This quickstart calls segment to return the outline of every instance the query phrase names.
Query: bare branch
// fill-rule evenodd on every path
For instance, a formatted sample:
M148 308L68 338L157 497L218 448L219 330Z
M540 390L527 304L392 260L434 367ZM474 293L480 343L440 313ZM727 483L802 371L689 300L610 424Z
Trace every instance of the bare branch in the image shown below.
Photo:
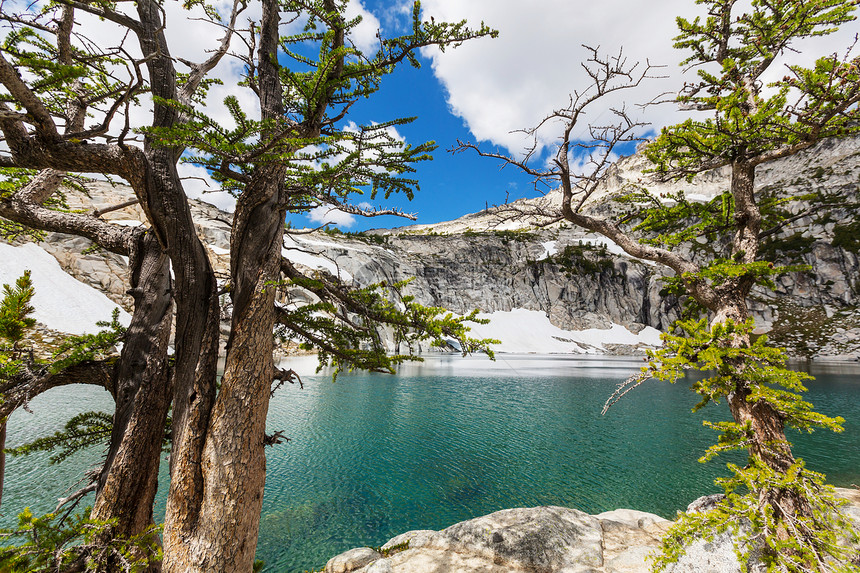
M136 198L131 200L121 203L114 205L108 206L100 209L96 209L91 212L92 216L98 218L107 213L126 208L134 205L139 204L139 199Z
M120 25L139 34L145 32L140 22L126 15L107 8L105 4L101 3L79 2L72 0L59 0L60 3L97 16Z
M113 382L114 360L109 359L101 361L87 361L69 367L57 373L50 373L47 367L41 366L35 369L33 364L26 364L18 374L0 382L0 391L4 398L0 406L0 420L5 420L15 410L20 407L25 407L31 399L50 389L61 386L73 384L89 384L98 386L106 389L113 395L115 391Z
M206 61L199 64L195 64L182 60L191 70L189 77L183 86L179 89L177 94L179 101L186 104L190 103L191 98L204 78L206 74L214 68L228 51L231 39L235 31L236 21L238 17L246 8L247 4L246 0L234 0L231 11L229 23L227 24L225 34L222 38L219 46L214 52Z

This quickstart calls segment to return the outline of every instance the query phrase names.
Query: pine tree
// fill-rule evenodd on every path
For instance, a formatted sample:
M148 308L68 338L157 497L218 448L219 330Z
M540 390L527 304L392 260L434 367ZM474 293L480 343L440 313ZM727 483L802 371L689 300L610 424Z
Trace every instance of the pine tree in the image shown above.
M488 28L421 20L420 3L414 2L412 32L396 38L381 38L378 54L361 54L350 37L359 20L346 18L348 0L263 1L261 18L242 30L239 16L249 4L237 0L224 15L208 5L202 7L224 37L203 63L174 58L163 32L165 8L155 0L138 0L130 10L119 10L114 3L50 3L33 10L0 13L11 31L0 46L0 126L9 150L0 151L3 167L39 170L31 182L9 194L0 189L0 216L18 225L85 236L107 250L128 256L135 309L114 374L117 404L109 452L91 517L101 521L115 519L127 538L149 530L164 422L172 399L171 489L167 501L163 566L166 571L251 571L265 474L265 416L273 384L296 380L292 371L273 367L272 344L275 321L290 336L316 348L340 367L389 371L407 356L387 357L375 328L388 323L411 339L461 338L465 349L484 348L487 341L470 341L464 321L440 309L419 307L392 284L361 290L326 273L305 274L283 255L284 214L326 205L358 215L402 214L395 210L368 211L350 203L361 192L380 198L416 190L412 164L428 158L432 143L404 146L386 132L406 119L348 129L350 110L356 101L373 95L383 78L402 62L418 63L415 52L425 46L453 47L465 40L495 34ZM231 242L231 270L225 291L232 301L232 324L223 379L217 379L222 292L197 232L176 166L185 151L237 197ZM88 213L63 213L44 208L45 199L57 193L62 172L98 172L122 178L131 185L146 215L149 228L130 232ZM247 88L260 99L261 117L250 117L233 97L224 101L236 125L221 126L199 111L209 72L228 54L239 59L246 76L236 88ZM137 42L143 59L126 60L127 50L98 52L93 44L78 50L75 12L87 12L126 30L125 39ZM309 290L321 300L316 313L276 307L274 294L285 284ZM130 125L128 109L145 91L153 98L149 125ZM287 21L307 24L300 34L282 38L280 32ZM174 325L175 355L168 361L167 346ZM134 132L144 139L142 147L128 143ZM62 375L40 379L40 389ZM176 71L179 63L190 68L187 74Z
M842 420L817 413L802 397L806 376L786 368L784 351L768 346L766 337L755 338L747 301L753 285L769 286L774 275L792 270L759 258L760 242L798 220L786 207L804 200L823 210L854 202L825 192L801 197L761 193L755 186L756 167L810 148L824 139L860 132L860 57L835 55L819 58L811 69L789 64L785 77L765 85L765 79L800 39L825 35L854 20L855 0L754 0L742 6L735 0L696 0L708 9L706 18L680 19L676 47L690 52L683 65L698 69L698 81L686 84L676 100L683 109L710 114L705 120L692 119L665 129L645 149L659 178L679 180L727 165L731 168L729 188L707 203L687 201L683 192L657 197L645 186L630 189L617 198L621 213L614 219L584 212L608 172L616 148L637 140L643 125L622 109L614 109L615 123L589 127L590 141L572 141L575 126L610 93L633 88L649 78L652 69L627 62L623 55L606 59L593 49L586 65L593 83L572 95L569 106L555 112L530 133L560 121L562 130L555 157L544 165L534 166L530 155L520 159L482 151L473 144L461 143L458 149L472 149L516 166L548 185L560 185L562 198L560 209L501 207L501 216L534 215L543 225L564 220L606 236L632 256L662 264L672 270L665 290L686 298L685 316L664 339L664 349L652 354L644 372L621 386L609 404L649 377L676 382L690 368L707 373L691 387L702 398L698 407L725 400L734 420L709 425L721 433L718 444L708 450L703 459L708 460L728 450L747 449L746 466L728 465L733 475L718 482L726 489L726 499L711 513L684 517L665 542L665 552L657 563L660 568L677 558L694 538L729 529L736 534L738 552L744 563L751 553L759 553L770 571L801 571L856 570L840 536L855 537L825 480L793 456L785 428L841 430ZM571 166L585 149L590 170L579 174ZM704 238L707 249L696 243Z
M12 359L17 359L19 351L19 344L24 338L26 331L35 325L36 320L29 315L35 311L34 307L30 304L35 292L30 276L30 271L25 271L23 275L16 280L14 287L7 284L2 285L4 296L0 304L0 336L12 345L11 352Z

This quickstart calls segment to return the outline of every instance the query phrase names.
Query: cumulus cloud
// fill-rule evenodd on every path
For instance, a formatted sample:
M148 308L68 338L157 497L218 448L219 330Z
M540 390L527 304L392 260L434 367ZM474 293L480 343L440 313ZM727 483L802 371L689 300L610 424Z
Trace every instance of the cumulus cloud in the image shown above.
M206 169L196 165L181 162L178 166L179 174L183 181L183 187L188 197L192 199L198 199L213 205L224 211L232 213L235 209L236 199L229 192L221 191L218 183L214 181Z
M359 50L368 55L373 55L379 48L379 44L377 35L381 27L379 19L365 8L361 2L357 1L352 1L347 5L345 13L346 18L350 20L358 16L362 18L361 22L353 29L350 39Z
M355 224L356 220L355 216L336 209L330 206L325 205L321 205L316 207L307 213L307 217L312 223L316 223L322 225L331 224L348 228Z
M465 18L475 27L482 21L500 32L499 38L474 40L444 54L433 48L424 52L431 58L434 73L447 90L450 109L463 119L475 138L503 146L513 153L519 153L530 141L516 130L534 126L555 109L567 105L569 93L589 84L580 63L587 55L580 45L599 46L602 53L617 54L622 47L630 62L650 60L652 64L666 65L656 73L669 77L649 81L641 88L608 102L619 106L624 99L631 104L648 102L663 92L675 92L685 79L678 64L684 56L671 45L677 33L675 22L676 15L692 18L703 10L688 0L666 0L659 2L631 2L627 0L605 0L587 3L564 0L534 0L526 5L517 0L423 0L422 5L426 19L432 14L437 20L458 21ZM847 26L837 34L804 42L801 54L789 54L790 62L808 64L818 55L842 51L851 43L854 30ZM682 116L672 104L648 107L638 115L657 127L677 122ZM608 113L604 106L587 117L587 121L600 123ZM547 145L555 138L548 130L539 136L539 144Z

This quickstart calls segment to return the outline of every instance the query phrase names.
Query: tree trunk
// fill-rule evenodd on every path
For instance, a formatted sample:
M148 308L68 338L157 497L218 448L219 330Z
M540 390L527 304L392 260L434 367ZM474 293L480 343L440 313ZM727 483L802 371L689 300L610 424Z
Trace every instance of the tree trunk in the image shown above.
M264 448L265 424L274 373L273 344L275 282L279 277L285 214L284 180L287 168L280 164L266 164L256 168L237 202L231 235L231 269L233 316L224 372L203 445L201 465L203 490L198 519L191 529L186 529L182 547L170 547L170 559L164 562L167 573L217 571L251 573L254 561L265 480L266 466ZM280 119L282 91L278 75L277 59L279 14L276 0L263 0L259 55L259 80L263 120Z
M176 162L181 150L158 146L147 136L144 148L148 163L139 186L145 193L138 193L141 204L171 260L175 281L174 297L176 304L176 356L173 374L174 404L172 425L171 476L164 527L164 569L168 571L186 571L189 552L194 552L193 536L200 519L204 485L202 460L216 389L220 310L215 277L204 248L197 235L186 197L176 169ZM137 12L145 33L138 35L149 74L149 82L154 95L167 100L176 100L176 74L163 32L162 8L153 0L140 0L137 4ZM153 126L167 128L177 125L177 112L172 106L154 103ZM216 567L211 570L230 571Z
M751 384L745 373L749 366L743 358L727 360L727 366L733 374L734 389L727 397L729 408L736 423L743 425L749 423L753 433L752 442L749 447L749 455L760 460L775 472L784 473L796 462L785 434L784 419L768 402L761 400L754 402L748 401L752 391ZM735 231L732 244L732 260L748 264L755 262L758 254L761 225L761 216L754 197L755 166L744 160L737 160L732 163L731 189L735 205ZM736 323L743 323L749 319L747 300L755 280L749 276L729 279L718 288L721 302L711 321L711 327L731 320ZM758 492L763 503L769 504L778 512L782 511L788 514L808 513L808 503L800 496L784 490L766 490ZM730 342L731 346L737 348L748 347L751 343L749 335L735 334ZM776 533L779 538L785 540L791 538L791 533L783 524Z
M172 319L172 300L168 259L152 233L140 233L130 257L132 295L135 301L135 311L125 338L115 380L116 407L109 451L99 480L96 498L91 517L100 520L117 520L112 533L120 537L130 537L140 534L153 524L153 504L157 488L158 470L165 425L171 397L167 351Z
M6 459L5 448L7 432L6 422L4 419L0 424L0 501L2 501L3 484L5 475L5 463Z

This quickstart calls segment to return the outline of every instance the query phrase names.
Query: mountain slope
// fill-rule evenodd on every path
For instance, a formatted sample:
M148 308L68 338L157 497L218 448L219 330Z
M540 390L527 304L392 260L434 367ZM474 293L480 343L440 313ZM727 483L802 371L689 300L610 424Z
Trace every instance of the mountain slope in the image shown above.
M678 301L660 294L665 269L630 258L610 241L561 224L534 229L535 220L501 221L505 206L434 225L421 225L357 234L321 231L292 235L285 240L283 253L297 265L335 275L359 285L414 279L405 289L424 305L440 306L462 315L476 308L495 320L487 327L476 327L476 333L504 340L499 350L517 352L594 352L627 353L656 342L656 331L665 329L678 315ZM799 357L860 357L860 263L860 217L855 206L860 178L860 139L825 142L809 151L761 168L758 178L758 188L769 193L794 196L824 188L844 199L840 207L824 218L802 203L791 205L799 219L764 244L764 252L778 263L804 263L809 270L779 277L774 291L756 289L753 306L759 332L769 332L773 339ZM128 308L123 258L99 253L82 254L90 244L84 239L53 234L39 245L55 256L66 271ZM660 183L643 171L647 166L642 156L631 156L618 162L586 209L608 215L618 209L610 198L631 184L645 185L655 194L684 190L688 200L709 200L728 185L725 171L702 174L691 183ZM227 272L230 216L203 202L193 202L194 217L217 271ZM95 182L90 188L90 198L69 193L72 208L116 204L132 197L128 189ZM104 215L117 224L140 224L144 217L137 206ZM553 192L543 198L518 202L517 207L546 206L560 198Z

